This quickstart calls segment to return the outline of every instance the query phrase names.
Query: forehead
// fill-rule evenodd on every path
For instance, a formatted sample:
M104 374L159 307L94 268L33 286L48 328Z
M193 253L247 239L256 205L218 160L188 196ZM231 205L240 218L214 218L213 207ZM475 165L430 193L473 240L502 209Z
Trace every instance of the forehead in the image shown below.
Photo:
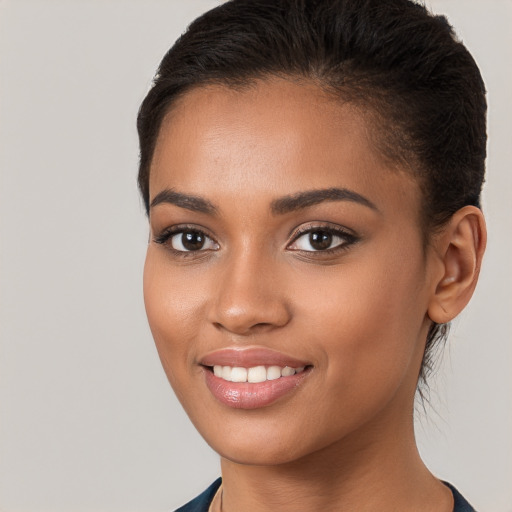
M199 87L188 92L179 99L164 119L157 142L150 174L150 195L152 199L163 188L174 188L199 195L216 196L221 200L235 197L241 199L265 198L298 192L304 189L336 187L350 188L377 201L401 202L407 197L411 212L417 213L419 206L419 188L410 173L391 167L375 148L375 133L370 117L353 104L336 99L311 82L299 83L281 79L258 81L242 89L234 89L219 85Z

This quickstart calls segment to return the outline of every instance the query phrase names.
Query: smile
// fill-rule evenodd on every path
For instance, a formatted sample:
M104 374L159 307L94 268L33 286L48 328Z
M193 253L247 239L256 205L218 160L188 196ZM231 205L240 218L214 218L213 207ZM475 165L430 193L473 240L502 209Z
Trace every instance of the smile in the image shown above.
M216 365L213 368L213 372L215 376L229 382L233 382L242 383L246 382L251 383L258 383L276 380L285 377L289 377L293 375L298 374L304 371L305 367L303 366L295 368L287 366L282 367L278 366L272 366L266 367L261 365L248 368L235 366L236 367Z
M240 409L255 409L269 406L283 397L292 395L295 391L307 378L313 368L310 363L277 351L262 347L247 347L243 348L228 348L214 351L202 357L198 362L203 367L206 387L217 401L231 408Z

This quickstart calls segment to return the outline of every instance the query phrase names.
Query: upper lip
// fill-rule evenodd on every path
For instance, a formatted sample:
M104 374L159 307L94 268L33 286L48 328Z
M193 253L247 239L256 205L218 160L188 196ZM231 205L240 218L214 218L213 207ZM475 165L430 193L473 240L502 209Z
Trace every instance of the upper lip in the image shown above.
M258 366L276 366L297 368L310 365L310 363L295 358L283 353L263 347L250 347L246 348L227 348L213 351L208 353L200 359L200 364L204 366L214 366L216 365L248 368Z

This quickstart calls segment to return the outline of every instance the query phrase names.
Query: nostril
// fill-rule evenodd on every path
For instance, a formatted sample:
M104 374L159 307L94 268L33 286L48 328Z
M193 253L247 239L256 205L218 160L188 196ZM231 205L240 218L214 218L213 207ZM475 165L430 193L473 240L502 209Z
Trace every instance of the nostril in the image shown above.
M267 322L263 322L253 323L249 322L245 323L241 322L213 322L214 327L219 330L224 330L241 335L247 335L265 332L280 326Z

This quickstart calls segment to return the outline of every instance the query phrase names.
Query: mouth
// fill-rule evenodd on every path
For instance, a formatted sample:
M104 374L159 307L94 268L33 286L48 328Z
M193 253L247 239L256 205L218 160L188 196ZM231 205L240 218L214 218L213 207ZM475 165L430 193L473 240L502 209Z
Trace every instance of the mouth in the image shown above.
M248 349L227 349L214 352L204 357L200 363L204 370L206 386L215 398L222 404L234 409L255 409L269 406L281 399L294 393L312 371L313 365L265 348L250 348Z
M247 368L238 366L218 365L211 367L204 367L217 377L228 382L242 383L246 382L251 383L258 383L275 380L292 376L304 372L307 367L303 366L294 368L289 366L280 367L276 365L268 366L260 365Z

